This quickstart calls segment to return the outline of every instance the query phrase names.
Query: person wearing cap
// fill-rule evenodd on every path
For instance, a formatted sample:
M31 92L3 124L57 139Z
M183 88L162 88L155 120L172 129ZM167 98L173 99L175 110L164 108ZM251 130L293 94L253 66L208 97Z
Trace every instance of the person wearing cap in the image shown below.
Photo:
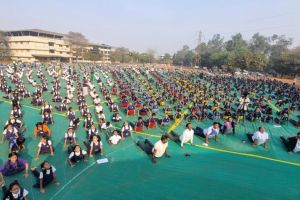
M286 139L282 136L279 138L281 139L283 143L286 147L289 153L296 152L294 153L299 152L300 152L300 132L298 132L296 136L290 137Z
M267 132L265 132L265 128L263 127L259 127L258 132L257 130L254 134L248 133L247 136L250 141L251 143L252 141L252 146L261 145L263 144L265 149L266 147L267 149L267 145L269 138L269 136Z
M186 143L190 142L193 146L193 142L194 130L193 131L192 127L191 123L187 123L186 126L186 128L183 133L180 137L181 145L182 149L184 147L183 144Z

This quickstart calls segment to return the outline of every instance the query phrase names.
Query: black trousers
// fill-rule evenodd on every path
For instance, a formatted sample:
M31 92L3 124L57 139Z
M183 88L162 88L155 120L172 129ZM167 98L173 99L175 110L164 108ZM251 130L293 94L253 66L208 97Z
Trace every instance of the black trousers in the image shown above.
M152 150L154 146L148 139L145 139L144 142L143 142L139 140L137 143L137 144L142 150L148 154L152 154Z
M180 144L180 136L173 131L171 131L171 132L167 134L170 139L177 143L178 141Z
M202 128L198 127L196 127L195 131L194 129L194 134L200 137L206 138L205 134L204 133Z
M40 188L40 180L39 178L40 174L37 170L33 170L32 172L33 174L37 179L36 185L35 183L33 186L33 187L38 188ZM48 176L44 176L43 179L43 187L44 187L53 181L53 175L52 177Z
M253 143L254 143L253 139L252 138L253 134L249 133L247 135L248 140Z
M293 151L296 145L294 145L298 142L297 141L293 141L290 139L289 138L287 139L282 136L280 138L287 149L289 153L290 152Z

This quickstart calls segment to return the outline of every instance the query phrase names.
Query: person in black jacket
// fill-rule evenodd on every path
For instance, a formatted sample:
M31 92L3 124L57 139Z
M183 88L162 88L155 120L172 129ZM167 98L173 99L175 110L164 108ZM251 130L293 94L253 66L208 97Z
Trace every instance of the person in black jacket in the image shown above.
M281 139L283 143L286 147L289 153L294 152L300 152L300 132L298 132L296 136L287 138L287 139L282 136L279 138Z

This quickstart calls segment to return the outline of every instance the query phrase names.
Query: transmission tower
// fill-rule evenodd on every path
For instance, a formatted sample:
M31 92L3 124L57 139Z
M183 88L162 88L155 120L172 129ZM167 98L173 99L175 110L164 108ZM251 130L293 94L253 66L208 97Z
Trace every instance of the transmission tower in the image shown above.
M199 66L200 68L201 64L201 46L202 32L200 31L198 32L197 45L195 51L196 55L195 64L195 66Z

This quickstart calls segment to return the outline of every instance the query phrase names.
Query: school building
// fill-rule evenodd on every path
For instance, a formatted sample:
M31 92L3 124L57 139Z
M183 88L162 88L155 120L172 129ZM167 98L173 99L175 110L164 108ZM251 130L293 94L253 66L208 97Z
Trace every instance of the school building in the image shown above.
M75 56L76 52L69 41L66 40L66 34L59 33L37 29L30 29L26 30L5 31L7 36L10 49L11 58L13 61L30 62L49 62L53 61L68 62L70 63L75 62L92 62L88 60L84 60L81 56ZM112 47L108 45L102 44L91 44L85 48L88 49L92 46L96 46L99 50L102 55L101 60L97 63L110 63L110 54Z

